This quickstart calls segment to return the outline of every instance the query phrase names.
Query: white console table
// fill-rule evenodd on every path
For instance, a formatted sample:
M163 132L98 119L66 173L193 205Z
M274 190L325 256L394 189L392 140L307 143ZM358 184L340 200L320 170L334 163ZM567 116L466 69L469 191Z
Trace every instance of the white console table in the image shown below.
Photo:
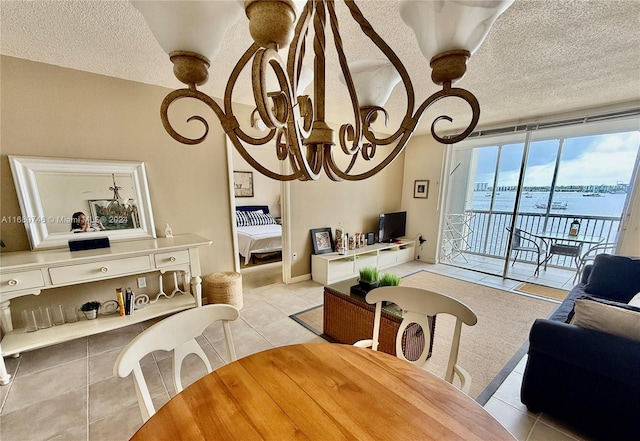
M112 243L110 248L71 252L67 249L13 252L0 254L0 324L4 336L0 344L0 384L7 384L10 380L3 357L115 329L196 306L202 306L201 293L201 273L198 247L210 245L211 241L196 235L180 235L169 238L147 239ZM163 298L136 311L134 315L121 316L117 314L100 317L94 320L83 320L28 333L22 328L14 330L11 319L10 300L17 297L29 295L39 295L43 290L139 274L155 272L178 271L186 273L185 282L190 281L190 294L177 294L170 298Z
M396 243L379 243L348 251L343 256L336 252L312 255L312 279L325 285L334 283L358 276L360 268L367 267L382 269L406 262L414 260L415 246L415 241L407 240L401 240Z

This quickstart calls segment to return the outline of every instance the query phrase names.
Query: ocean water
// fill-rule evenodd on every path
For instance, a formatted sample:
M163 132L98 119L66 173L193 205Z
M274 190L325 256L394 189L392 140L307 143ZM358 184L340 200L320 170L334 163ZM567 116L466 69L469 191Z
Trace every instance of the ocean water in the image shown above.
M581 193L559 192L554 195L553 201L567 204L566 209L552 209L549 213L569 216L573 215L590 216L604 216L619 217L622 213L627 195L602 193L599 197L586 197ZM544 203L548 201L549 192L527 192L522 195L520 202L520 213L526 213L545 214L545 209L537 208L536 204ZM493 211L512 211L515 203L516 191L500 191L496 193ZM489 210L491 201L491 193L486 191L476 191L473 193L472 206L473 210Z

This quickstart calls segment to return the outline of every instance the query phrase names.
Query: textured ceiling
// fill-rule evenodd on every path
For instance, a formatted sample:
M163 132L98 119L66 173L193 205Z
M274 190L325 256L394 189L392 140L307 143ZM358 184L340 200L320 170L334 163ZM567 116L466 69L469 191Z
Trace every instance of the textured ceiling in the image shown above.
M530 121L546 115L610 105L640 106L640 0L516 0L512 7L499 18L482 47L469 62L467 75L457 84L475 94L482 108L479 128L518 121ZM183 87L172 74L172 65L151 34L139 12L125 1L12 1L0 0L0 54L176 89ZM418 47L411 30L399 19L396 0L381 1L363 0L358 5L377 31L397 53L406 66L413 83L418 104L438 89L430 82L430 70ZM209 81L201 90L215 97L222 97L227 79L236 61L251 42L244 16L239 24L232 28L218 58L212 61ZM327 91L327 120L335 122L349 121L346 89L338 80L335 52L331 49L328 56ZM344 5L338 4L341 33L348 59L381 58L359 32ZM454 127L464 127L468 113L463 106L443 100L435 112L425 113L419 131L427 132L433 118L444 112L454 118ZM399 124L405 113L406 97L399 85L386 107L391 117L391 126ZM251 88L247 85L234 92L233 101L251 104ZM313 65L311 58L304 64Z

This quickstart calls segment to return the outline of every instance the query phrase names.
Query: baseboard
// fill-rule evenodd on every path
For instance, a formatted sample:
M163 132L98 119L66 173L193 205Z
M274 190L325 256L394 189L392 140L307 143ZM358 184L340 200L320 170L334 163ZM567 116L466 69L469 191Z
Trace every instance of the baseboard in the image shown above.
M292 277L286 282L284 283L290 284L311 280L312 278L310 273L299 276L293 277Z

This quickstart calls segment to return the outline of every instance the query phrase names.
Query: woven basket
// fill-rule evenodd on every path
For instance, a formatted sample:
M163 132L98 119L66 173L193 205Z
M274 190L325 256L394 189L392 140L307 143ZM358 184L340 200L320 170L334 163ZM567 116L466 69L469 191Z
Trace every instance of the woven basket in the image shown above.
M204 277L203 288L203 293L207 298L208 303L220 303L229 304L239 309L243 308L242 281L242 274L235 272L220 272L213 273Z

